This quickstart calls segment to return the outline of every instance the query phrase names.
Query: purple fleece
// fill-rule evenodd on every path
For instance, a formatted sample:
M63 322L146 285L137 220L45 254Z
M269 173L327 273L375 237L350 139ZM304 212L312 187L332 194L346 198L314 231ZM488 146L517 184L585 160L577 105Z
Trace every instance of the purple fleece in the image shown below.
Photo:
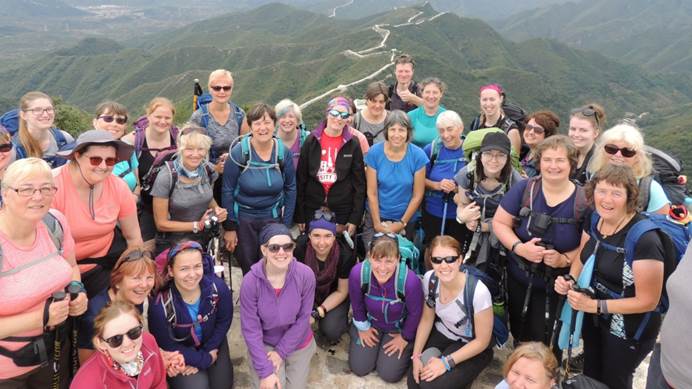
M272 363L267 357L264 345L273 346L283 361L299 347L306 339L311 329L309 323L310 314L313 306L316 280L313 271L307 266L293 259L289 266L284 285L278 296L266 276L264 269L264 259L253 265L249 273L244 276L240 291L240 310L241 330L251 357L253 365L260 379L265 378L273 373L274 369Z

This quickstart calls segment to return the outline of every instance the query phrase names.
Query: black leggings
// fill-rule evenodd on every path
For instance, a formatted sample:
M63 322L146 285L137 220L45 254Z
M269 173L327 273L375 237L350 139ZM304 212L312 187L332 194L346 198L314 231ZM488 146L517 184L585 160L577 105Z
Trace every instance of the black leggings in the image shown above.
M200 370L195 374L187 376L179 375L167 379L171 389L184 389L189 388L212 389L228 389L232 388L234 379L233 368L229 355L228 342L224 339L218 350L217 360L207 370Z
M464 388L469 387L481 372L489 365L493 358L492 346L488 348L470 359L463 361L455 366L451 371L445 373L434 380L429 382L421 380L419 384L416 383L412 376L413 368L409 369L407 381L407 387L410 389L435 389ZM448 355L462 348L467 343L451 340L441 333L433 326L431 332L424 349L434 347L440 350L443 355Z
M422 211L422 225L424 233L424 242L427 246L435 237L440 235L441 231L441 227L443 219L435 216L429 213L425 210ZM463 249L466 240L470 239L472 233L465 227L467 226L458 223L455 218L446 219L444 234L455 238L460 244Z

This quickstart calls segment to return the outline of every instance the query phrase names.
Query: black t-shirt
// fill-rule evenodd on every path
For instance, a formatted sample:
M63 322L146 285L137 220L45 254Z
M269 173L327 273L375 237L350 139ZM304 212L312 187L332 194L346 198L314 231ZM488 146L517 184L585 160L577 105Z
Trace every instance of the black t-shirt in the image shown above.
M330 290L331 294L338 288L338 279L348 279L351 270L356 262L355 254L346 243L339 238L335 239L339 247L340 253L339 258L339 262L337 265L336 277L332 283ZM296 247L294 250L294 255L297 260L302 263L305 263L305 254L309 240L307 234L303 234L296 240ZM325 263L318 260L318 265L321 271Z
M592 286L597 281L617 293L622 292L624 255L600 247L596 254L596 261L592 281ZM636 244L632 262L639 260L655 260L663 262L665 257L664 246L656 231L650 231L643 234L640 240ZM636 215L626 226L617 233L604 239L597 229L595 233L602 241L617 247L624 247L626 234L635 223L646 218L641 215ZM625 314L625 329L628 337L632 338L645 314ZM660 315L653 314L641 338L646 340L656 336L660 325ZM584 264L593 252L596 242L592 237L587 243L581 253L581 260ZM634 284L625 288L625 297L633 297L635 293ZM602 299L612 298L603 293L597 291L597 298ZM590 223L584 223L584 228L587 233L590 228Z

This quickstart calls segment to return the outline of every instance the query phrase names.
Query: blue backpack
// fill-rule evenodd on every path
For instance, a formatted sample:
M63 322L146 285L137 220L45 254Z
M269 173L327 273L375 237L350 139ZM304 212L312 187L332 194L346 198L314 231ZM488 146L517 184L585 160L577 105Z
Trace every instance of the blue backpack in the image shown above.
M465 319L459 320L455 325L456 329L460 329L462 325L466 325L465 332L468 339L475 339L475 330L473 326L474 311L473 302L474 293L479 280L487 287L494 303L498 299L504 299L503 293L497 281L479 269L470 265L462 264L460 268L466 275L466 281L463 292L464 296L464 304L458 298L455 302L465 315ZM506 315L502 312L496 311L493 304L493 323L492 342L498 347L502 347L508 340L509 336L509 332ZM437 291L439 280L433 271L428 283L428 295L426 303L430 308L434 309L436 304Z
M12 142L16 151L16 159L21 159L25 158L29 155L19 139L18 131L19 127L19 109L13 109L0 116L0 125L4 127L12 137ZM73 143L68 143L67 139L61 130L55 127L50 129L52 135L56 141L58 151L69 150L74 147ZM44 158L51 166L53 168L61 166L67 162L64 158L56 156Z

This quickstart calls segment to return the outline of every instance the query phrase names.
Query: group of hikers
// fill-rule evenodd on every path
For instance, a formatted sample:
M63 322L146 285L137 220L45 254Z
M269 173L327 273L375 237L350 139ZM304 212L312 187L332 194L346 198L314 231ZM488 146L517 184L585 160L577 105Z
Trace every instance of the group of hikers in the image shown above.
M180 129L174 124L175 104L163 97L152 98L143 117L133 121L126 107L110 100L97 105L91 128L74 138L56 127L53 99L41 92L29 92L20 99L19 109L2 117L0 132L0 388L231 388L235 382L227 337L233 317L234 301L224 263L229 252L244 274L239 290L240 325L255 388L307 388L311 359L318 346L330 348L349 333L348 362L353 375L362 376L375 372L384 381L394 383L405 377L409 388L468 388L493 359L493 345L514 347L497 388L552 388L572 377L559 370L567 349L567 369L583 360L583 375L576 376L598 387L632 388L634 371L653 349L647 388L692 387L692 371L685 361L692 344L684 335L692 301L684 286L692 271L692 259L681 260L686 242L672 240L669 231L690 233L687 209L667 196L667 183L659 179L639 128L626 121L607 128L603 107L593 103L571 110L565 136L561 134L559 115L546 109L527 114L508 101L500 84L479 87L480 113L467 128L460 115L441 104L448 86L436 77L414 82L415 61L405 53L396 59L394 85L376 81L367 86L360 111L349 97L337 96L327 101L322 120L309 132L299 106L287 98L274 106L258 103L246 111L231 101L235 81L229 70L217 69L208 76L208 93L196 97L196 111ZM571 357L581 338L584 354Z

